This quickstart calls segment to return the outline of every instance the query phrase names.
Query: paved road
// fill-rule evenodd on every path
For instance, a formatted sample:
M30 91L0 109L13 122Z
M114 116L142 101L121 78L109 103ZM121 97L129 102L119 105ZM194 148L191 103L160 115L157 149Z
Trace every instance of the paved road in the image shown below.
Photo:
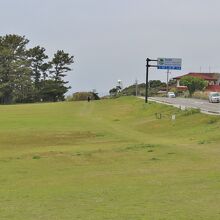
M202 112L207 113L220 114L220 103L209 103L208 100L193 99L185 98L175 98L157 97L150 97L149 100L172 105L183 109L188 108L197 108L201 109Z

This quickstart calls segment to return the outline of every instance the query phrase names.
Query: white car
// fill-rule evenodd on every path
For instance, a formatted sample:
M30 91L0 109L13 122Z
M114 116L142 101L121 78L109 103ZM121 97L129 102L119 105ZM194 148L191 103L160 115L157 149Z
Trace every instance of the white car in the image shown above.
M212 103L219 103L220 101L220 94L217 92L210 92L209 97L209 102Z
M176 97L174 92L168 92L167 95L168 98L175 98Z

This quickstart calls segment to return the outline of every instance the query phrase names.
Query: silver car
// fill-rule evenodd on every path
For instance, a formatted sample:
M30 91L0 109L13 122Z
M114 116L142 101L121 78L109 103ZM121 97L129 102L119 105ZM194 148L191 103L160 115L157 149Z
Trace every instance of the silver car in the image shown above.
M167 95L168 98L175 98L176 97L174 92L168 92Z
M217 92L210 92L209 97L209 102L212 103L219 103L220 101L220 94Z

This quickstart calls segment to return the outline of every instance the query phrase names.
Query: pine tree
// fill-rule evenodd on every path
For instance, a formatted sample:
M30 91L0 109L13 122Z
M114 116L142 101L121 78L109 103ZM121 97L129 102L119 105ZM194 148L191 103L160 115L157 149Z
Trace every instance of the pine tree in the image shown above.
M54 94L54 101L63 100L64 98L64 94L69 90L67 89L71 88L64 85L68 83L68 81L64 81L64 77L66 76L66 72L70 71L72 69L69 67L73 62L74 64L73 57L74 56L70 56L67 52L66 54L63 50L58 50L54 55L53 60L52 58L51 64L53 68L51 72L52 76L52 78L55 82L55 84L53 84L54 88L56 91L57 92L55 96Z
M29 42L24 36L12 35L7 35L0 38L0 93L1 103L7 104L12 103L16 96L20 95L19 92L22 92L24 87L28 86L31 80L30 73L31 73L30 68L30 64L27 59L26 52L26 46Z

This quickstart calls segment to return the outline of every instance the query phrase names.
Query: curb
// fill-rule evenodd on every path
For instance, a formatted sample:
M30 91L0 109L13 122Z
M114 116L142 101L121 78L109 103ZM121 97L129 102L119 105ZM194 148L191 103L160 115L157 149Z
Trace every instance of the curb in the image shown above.
M162 104L164 104L176 107L181 109L182 110L186 109L187 107L182 105L180 105L172 104L166 101L160 101L156 100L153 98L149 98L150 101L152 101ZM216 115L220 116L220 112L218 111L205 110L200 108L192 107L188 107L189 108L200 109L201 113L208 114Z

